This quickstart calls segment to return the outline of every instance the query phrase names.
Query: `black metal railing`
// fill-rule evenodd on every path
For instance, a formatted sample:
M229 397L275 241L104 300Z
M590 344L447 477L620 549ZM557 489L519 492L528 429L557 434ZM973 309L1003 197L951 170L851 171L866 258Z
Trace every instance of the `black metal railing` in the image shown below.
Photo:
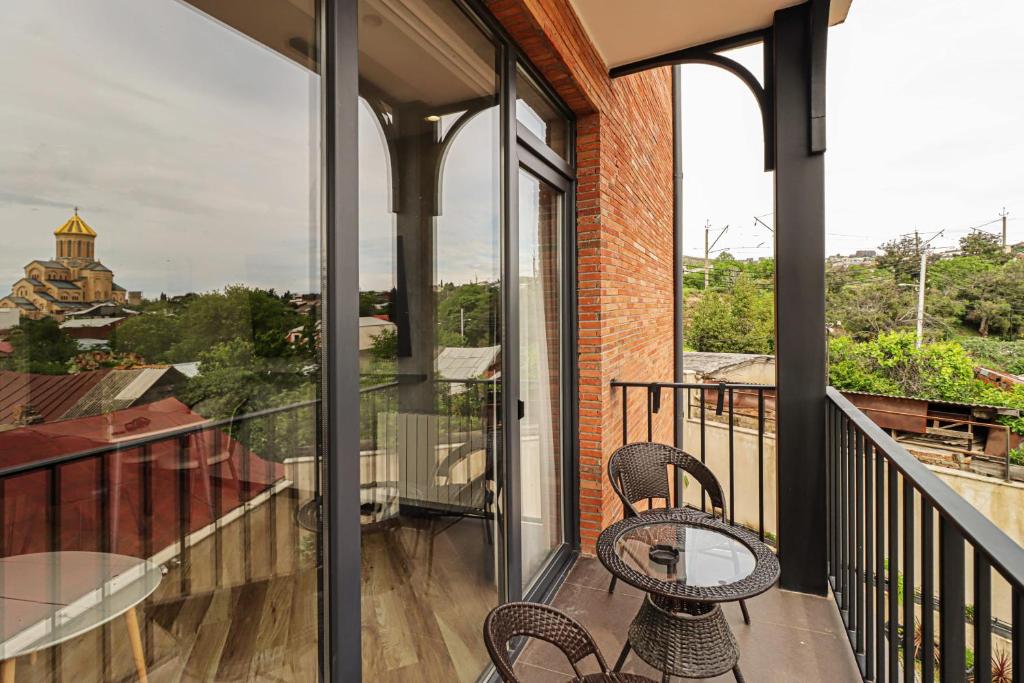
M662 392L671 392L674 402L685 401L686 421L684 425L684 449L696 456L711 469L720 481L726 482L727 505L730 523L736 524L737 498L737 428L750 424L749 430L756 433L757 502L757 520L740 520L742 524L757 532L762 540L775 545L777 538L766 526L765 514L766 438L773 438L775 387L768 385L733 383L639 382L612 380L612 389L621 389L621 437L623 445L632 441L653 441L657 432L671 444L674 418L672 411L662 411ZM629 400L638 394L645 398L646 432L639 436L630 430L630 414L636 408ZM709 429L726 429L726 453L715 453L708 440ZM697 429L698 446L689 446L691 440L688 435L690 429ZM706 496L701 495L701 508L706 509ZM678 486L675 500L681 498ZM662 425L655 424L660 418ZM746 492L741 492L747 501Z
M827 389L826 485L829 580L865 681L992 681L994 671L1013 671L1013 681L1024 681L1024 549L908 452L834 388ZM1006 621L993 615L993 605L1002 608L1010 602L1011 623L1008 640L1002 648L992 642L1007 636ZM969 584L972 603L967 602Z
M0 557L13 553L70 550L123 551L146 558L177 542L176 554L183 560L189 551L187 539L200 521L215 522L226 513L223 487L212 481L232 479L237 482L237 505L244 505L254 498L253 483L265 489L273 485L284 453L290 457L315 454L319 401L311 400L215 420L207 420L80 451L31 460L0 469ZM176 507L172 520L160 518L157 498L173 497ZM194 519L193 496L200 493L205 503L202 519ZM131 515L121 509L130 503L139 509ZM157 468L168 474L155 484ZM74 530L64 530L65 520L74 522ZM22 541L12 538L17 527ZM214 539L220 556L219 535ZM132 529L123 528L130 517ZM165 487L173 479L173 492ZM194 493L195 485L206 489ZM167 526L174 526L173 539ZM36 514L23 508L31 505Z

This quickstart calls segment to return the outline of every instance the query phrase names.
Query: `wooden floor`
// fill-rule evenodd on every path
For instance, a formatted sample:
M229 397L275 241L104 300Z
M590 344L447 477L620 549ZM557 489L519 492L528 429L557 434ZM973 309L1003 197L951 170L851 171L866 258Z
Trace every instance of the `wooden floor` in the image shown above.
M811 682L852 683L861 681L855 660L836 607L831 597L816 597L773 589L747 602L752 624L744 624L737 603L725 604L723 609L739 645L741 670L747 682L796 683ZM630 622L640 607L644 594L620 581L614 595L607 592L609 574L595 558L580 558L555 596L554 605L572 615L591 631L609 664L614 665L623 645ZM531 641L516 663L516 673L531 683L563 683L572 677L572 671L563 655L548 644ZM657 681L661 681L661 674L631 653L622 671L645 675ZM583 668L584 672L596 671L591 657ZM730 682L734 680L731 673L711 680Z
M482 624L487 613L497 602L494 547L485 533L485 520L470 518L440 518L433 521L400 517L395 524L364 533L362 551L362 624L364 680L387 682L412 681L473 683L490 662L482 641Z
M151 683L176 683L189 681L316 681L318 658L318 597L314 536L297 525L294 514L299 498L286 490L190 548L183 561L172 561L156 593L138 608ZM16 683L38 682L91 683L133 681L137 679L123 619L116 619L102 628L32 657L18 658Z

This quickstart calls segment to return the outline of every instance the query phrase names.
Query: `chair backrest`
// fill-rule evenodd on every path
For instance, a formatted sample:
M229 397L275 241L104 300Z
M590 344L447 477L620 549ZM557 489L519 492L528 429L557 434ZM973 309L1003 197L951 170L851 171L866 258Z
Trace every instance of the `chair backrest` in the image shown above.
M665 444L649 442L625 444L614 452L608 464L608 475L614 490L622 502L627 515L636 515L635 502L648 499L661 499L668 505L670 501L668 466L673 465L693 477L701 486L711 502L712 508L721 508L723 517L727 514L724 493L720 483L708 467L698 459L679 449Z
M507 683L520 683L513 671L508 645L512 639L523 636L540 639L552 644L565 654L577 676L583 677L576 664L591 654L595 656L603 673L609 673L608 666L591 635L583 626L564 613L547 605L525 602L505 603L494 608L485 619L483 630L485 645L500 676Z

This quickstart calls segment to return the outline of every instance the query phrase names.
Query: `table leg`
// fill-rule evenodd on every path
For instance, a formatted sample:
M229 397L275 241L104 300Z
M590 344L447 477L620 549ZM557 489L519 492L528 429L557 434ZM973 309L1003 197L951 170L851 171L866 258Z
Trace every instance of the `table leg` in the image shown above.
M15 667L16 659L10 659L0 662L0 680L3 683L15 683Z
M145 657L136 612L134 608L130 608L125 614L125 619L132 651L133 657L136 667L140 683L148 683L148 678Z
M624 664L627 657L631 648L628 638L613 669L614 672L619 672Z

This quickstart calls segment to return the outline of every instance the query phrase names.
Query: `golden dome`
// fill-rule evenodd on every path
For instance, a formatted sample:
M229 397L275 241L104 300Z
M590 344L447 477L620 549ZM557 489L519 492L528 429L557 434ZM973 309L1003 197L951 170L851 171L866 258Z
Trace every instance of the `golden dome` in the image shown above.
M55 235L82 235L94 237L98 234L78 215L77 207L73 216L54 232Z

